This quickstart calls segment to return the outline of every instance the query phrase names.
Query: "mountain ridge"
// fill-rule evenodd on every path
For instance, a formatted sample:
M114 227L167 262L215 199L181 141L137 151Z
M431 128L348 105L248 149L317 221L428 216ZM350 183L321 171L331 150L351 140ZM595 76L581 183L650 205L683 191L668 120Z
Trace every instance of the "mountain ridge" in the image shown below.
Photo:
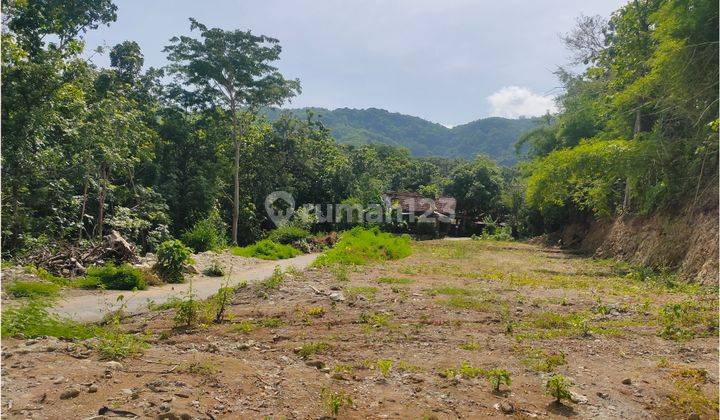
M271 120L275 120L283 113L287 112L299 117L305 117L310 111L328 128L339 143L348 144L380 143L409 149L413 156L434 156L452 158L471 158L481 153L486 155L503 165L510 166L517 162L518 157L514 149L514 143L521 135L539 124L540 118L527 118L511 119L500 117L492 117L482 118L450 128L418 117L373 107L364 109L346 108L329 109L317 107L283 109L269 108L263 112Z

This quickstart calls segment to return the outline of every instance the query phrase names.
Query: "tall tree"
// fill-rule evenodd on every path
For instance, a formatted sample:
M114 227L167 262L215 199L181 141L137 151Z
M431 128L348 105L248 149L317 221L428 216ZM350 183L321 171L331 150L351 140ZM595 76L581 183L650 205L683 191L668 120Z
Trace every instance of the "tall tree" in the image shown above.
M191 91L189 104L200 107L219 106L229 110L234 150L234 184L232 226L232 242L237 243L238 225L240 202L240 158L245 126L240 115L241 110L252 112L262 106L279 105L300 92L299 80L287 80L272 63L278 60L281 50L278 40L264 35L254 35L249 31L228 31L218 28L209 28L191 18L191 30L200 30L200 39L185 36L174 37L165 49L171 62L169 69Z

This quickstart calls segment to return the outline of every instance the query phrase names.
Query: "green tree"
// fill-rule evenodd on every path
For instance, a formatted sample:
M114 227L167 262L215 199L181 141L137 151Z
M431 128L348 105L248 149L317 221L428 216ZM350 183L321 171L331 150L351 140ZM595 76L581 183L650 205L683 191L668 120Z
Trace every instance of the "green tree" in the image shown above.
M171 38L171 43L165 49L171 62L170 71L180 78L183 84L191 88L191 102L198 106L219 105L229 109L232 129L232 140L234 148L234 184L232 230L232 241L237 244L238 224L240 205L240 161L243 138L245 134L246 124L242 124L241 109L246 108L251 112L259 106L279 105L300 91L299 80L286 80L272 64L279 59L281 48L276 39L261 35L254 35L249 31L228 31L217 28L209 28L191 18L191 30L200 30L200 39L184 36Z

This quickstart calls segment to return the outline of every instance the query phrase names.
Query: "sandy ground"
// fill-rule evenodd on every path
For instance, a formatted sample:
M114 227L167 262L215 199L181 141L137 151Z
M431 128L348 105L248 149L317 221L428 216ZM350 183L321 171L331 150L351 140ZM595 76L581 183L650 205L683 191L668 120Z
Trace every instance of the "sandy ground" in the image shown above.
M405 418L432 419L513 417L642 418L717 418L718 373L716 292L668 290L636 283L619 274L612 262L591 260L525 244L466 241L429 241L414 244L414 254L402 260L352 269L314 269L287 275L277 291L262 291L255 287L244 288L235 295L226 322L185 329L174 326L172 309L140 315L125 321L124 330L147 336L152 346L141 356L116 363L102 360L91 344L50 339L3 339L2 400L3 418L89 419L101 410L111 417L123 412L145 418L259 419L266 418L319 418L330 415L333 400L339 408L338 418ZM677 341L660 337L659 310L668 303L705 302L712 315L697 317L698 336ZM558 406L545 391L545 381L556 372L572 381L573 400ZM513 381L495 393L483 376L474 377L473 371L506 368Z

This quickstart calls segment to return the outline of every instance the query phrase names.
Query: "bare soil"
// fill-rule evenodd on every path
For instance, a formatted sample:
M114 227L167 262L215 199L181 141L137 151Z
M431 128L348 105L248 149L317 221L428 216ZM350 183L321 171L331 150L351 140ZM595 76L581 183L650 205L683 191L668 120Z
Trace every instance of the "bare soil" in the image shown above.
M34 340L4 339L2 345L2 417L57 419L94 417L105 406L108 418L124 411L146 418L318 418L332 415L330 394L339 405L339 418L480 418L510 416L520 417L637 418L718 418L717 292L694 288L678 290L640 284L626 278L611 261L582 258L554 249L519 243L468 241L428 241L415 243L413 255L402 260L352 269L325 268L287 274L278 290L261 290L255 285L239 290L233 299L227 322L184 329L174 326L172 309L126 318L123 329L145 335L151 344L142 356L115 362L102 361L90 342L66 342L51 338ZM658 336L663 327L657 314L665 304L689 302L706 302L715 321L698 327L696 336L677 341ZM573 400L558 404L545 391L545 381L556 372L572 380ZM505 368L513 381L495 393L483 376L473 377L469 368ZM303 356L313 343L317 352ZM465 363L467 369L448 373Z

